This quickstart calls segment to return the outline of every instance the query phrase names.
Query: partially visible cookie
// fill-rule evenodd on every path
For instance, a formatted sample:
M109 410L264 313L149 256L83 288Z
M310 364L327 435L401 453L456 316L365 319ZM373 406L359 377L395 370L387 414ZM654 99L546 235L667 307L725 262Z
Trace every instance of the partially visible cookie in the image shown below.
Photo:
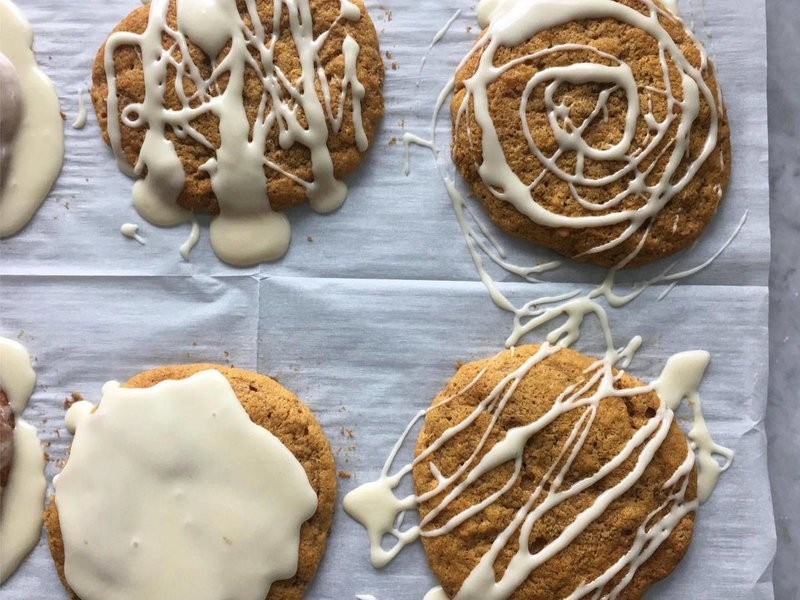
M308 408L295 396L271 378L249 371L209 364L193 364L158 368L136 375L122 386L133 388L149 388L165 380L183 380L202 371L213 369L223 374L252 421L270 432L292 453L302 466L318 499L317 510L302 526L300 533L299 559L295 576L272 584L267 599L272 600L296 600L301 598L313 578L324 552L333 514L336 495L336 482L335 465L329 444L317 420ZM49 544L59 576L74 600L80 600L68 585L64 571L65 553L58 512L55 501L51 501L44 512Z
M640 527L649 529L674 507L675 523L655 530L660 545L633 570L632 578L615 598L639 599L650 585L668 575L680 561L691 541L694 518L691 508L696 497L696 469L691 465L687 440L674 421L656 421L667 415L659 411L660 401L655 392L622 397L602 397L594 413L586 401L553 417L560 403L591 397L596 387L589 382L596 360L565 348L535 364L518 382L512 377L541 347L533 345L505 351L494 357L463 365L433 402L417 442L415 455L436 448L415 466L413 475L416 497L429 493L466 463L469 467L433 497L419 503L424 532L421 538L430 565L449 598L456 597L481 560L521 513L530 532L522 534L523 527L512 527L493 564L492 576L500 583L523 540L528 540L530 556L544 550L548 557L516 586L504 587L513 600L549 600L568 597L581 586L591 584L631 552L631 560L642 557L635 551ZM601 476L597 475L614 460L647 423L664 427L665 437L632 485L590 519L578 523L578 515L603 502L602 494L622 483L647 456L636 450ZM493 458L497 465L467 485L466 474L497 451L506 458ZM507 446L500 453L501 441L513 447L524 438L518 476L514 476L515 458ZM614 385L619 391L644 385L626 373ZM624 568L599 589L607 595L629 570ZM545 501L554 503L543 514L531 516ZM482 402L485 408L471 425L467 421ZM672 493L680 496L681 485L685 485L683 496L670 505ZM439 443L448 430L458 432L444 443ZM486 445L476 450L487 430ZM523 552L517 559L522 564L529 555ZM494 390L499 390L493 402L487 402ZM537 431L523 433L536 422ZM575 459L565 470L569 455Z
M15 418L7 397L1 388L0 390L0 506L2 506L3 494L8 482L14 454L14 434Z
M452 156L456 166L495 223L501 230L574 259L605 267L638 267L685 249L698 238L714 216L727 186L731 163L730 130L718 83L703 46L684 25L657 0L618 0L603 10L554 11L552 4L504 0L494 12L475 49L456 74L451 110L453 122Z

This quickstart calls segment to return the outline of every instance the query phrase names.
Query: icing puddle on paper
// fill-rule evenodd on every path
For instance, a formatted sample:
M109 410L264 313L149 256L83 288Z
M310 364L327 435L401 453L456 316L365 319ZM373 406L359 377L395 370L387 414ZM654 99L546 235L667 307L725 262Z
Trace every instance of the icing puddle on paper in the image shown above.
M343 41L344 75L340 97L331 99L330 84L321 69L319 52L330 30L314 38L309 0L275 1L275 14L287 13L302 73L296 82L289 82L274 62L275 42L280 36L280 18L268 25L257 20L248 28L232 0L177 0L177 31L167 25L168 0L152 0L147 28L142 34L115 32L108 40L105 53L108 115L121 114L121 122L109 118L108 133L120 169L137 180L133 189L134 206L145 219L158 226L172 226L192 220L192 214L175 203L185 184L184 168L167 133L190 138L216 152L201 168L208 173L221 213L211 219L210 236L213 249L222 260L241 267L279 258L287 252L292 232L286 215L272 211L266 189L265 168L277 171L304 187L312 209L323 214L339 209L347 194L347 185L335 178L331 155L327 146L329 127L337 133L342 124L346 93L351 93L357 150L364 152L368 145L361 116L361 103L366 91L355 75L360 46L349 34ZM138 46L142 57L145 93L143 102L119 107L113 55L122 46ZM300 143L310 152L312 179L306 182L265 158L265 141L277 128L282 149ZM249 122L243 95L247 69L255 70L262 80L263 94L254 125ZM163 82L172 63L198 92L188 96L183 85L174 87L181 109L166 109ZM121 125L148 130L135 167L128 165L122 148ZM232 45L207 80L201 77L186 48L187 38L215 60L227 44ZM215 148L191 123L208 112L219 118L220 145ZM337 22L361 20L360 8L348 0L343 0ZM256 0L244 0L248 16L257 15ZM166 50L162 45L164 35L175 42ZM228 80L223 92L219 91L218 83L223 75ZM323 102L317 95L316 86L322 87ZM304 123L299 118L298 106L302 111Z
M57 93L52 83L37 65L32 47L33 33L30 25L16 6L7 0L0 0L0 21L2 28L0 39L0 238L6 238L19 232L31 219L46 197L60 172L64 156L63 125Z
M65 468L54 480L55 496L65 548L65 572L68 583L83 600L106 600L126 598L218 600L224 598L263 600L273 582L292 577L297 569L301 525L316 512L317 498L299 461L274 435L251 421L225 377L213 369L179 381L165 381L146 389L125 388L113 381L105 385L97 408L84 401L73 404L65 420L75 436Z
M686 459L663 484L670 492L662 507L642 521L628 552L592 581L586 581L564 597L574 600L586 597L616 598L684 516L692 512L709 497L721 473L731 465L734 452L715 443L703 418L699 387L711 356L700 350L671 356L657 379L635 390L617 390L614 384L633 359L643 340L637 336L621 349L615 346L603 301L618 309L637 299L651 284L666 283L662 298L681 280L709 266L734 238L745 222L745 214L731 237L708 261L676 273L677 261L625 294L614 292L616 269L610 270L600 286L559 296L534 298L518 308L500 290L484 265L484 256L504 270L534 284L538 275L561 266L557 261L528 267L512 264L490 230L473 216L453 178L437 159L437 164L476 269L495 304L514 315L514 327L506 343L512 353L522 337L535 332L546 339L537 352L504 378L476 408L427 447L419 449L413 461L395 468L395 458L405 446L416 424L450 399L418 413L392 450L379 477L352 490L344 499L344 509L367 529L372 565L383 568L406 546L422 537L446 535L465 521L478 515L518 482L523 448L558 416L573 410L583 411L560 455L569 459L556 461L519 512L464 581L454 600L500 600L510 597L548 558L563 549L602 514L607 504L637 482L661 445L681 403L685 400L693 412ZM610 0L482 0L478 7L478 20L486 30L466 60L481 51L479 69L465 85L467 93L457 112L456 129L471 102L481 130L482 158L479 174L489 189L534 221L552 227L583 228L628 223L621 236L589 252L611 249L644 227L687 184L717 145L718 101L703 80L702 73L688 62L658 21L658 14L670 19L650 0L641 0L650 11L650 17ZM496 65L495 55L500 46L514 46L552 26L578 19L611 17L647 31L660 45L662 66L668 56L680 74L684 97L678 101L667 88L669 115L661 122L639 103L639 89L624 61L612 66L584 63L548 68L535 74L521 99L521 115L525 114L529 94L540 82L581 84L601 81L627 96L626 126L616 146L597 150L583 143L581 128L563 129L551 118L558 143L594 159L624 162L623 172L610 177L613 182L637 168L648 149L630 155L629 147L637 120L644 118L651 130L651 147L675 132L664 177L647 185L642 177L632 177L626 191L598 206L578 197L575 201L592 210L614 209L631 193L647 200L640 208L573 218L548 212L536 203L533 193L537 184L524 184L508 165L488 108L488 88L510 65ZM468 460L452 474L444 474L430 461L432 452L458 440L458 434L487 411L495 418L512 398L515 387L540 363L577 342L588 316L596 318L606 343L601 357L585 375L588 382L575 382L556 399L551 410L536 421L507 431L479 460ZM560 489L560 484L584 441L599 405L607 398L656 391L661 405L618 454L581 485ZM640 457L631 472L565 525L562 535L533 552L529 538L533 524L551 509L603 479L607 473L635 453ZM437 529L429 527L431 521L482 477L509 462L518 465L508 485L481 503L468 508ZM409 173L409 145L425 146L439 160L436 132L438 116L455 89L452 79L440 93L431 123L429 140L406 132L405 172ZM702 99L711 111L711 125L699 154L681 171L691 130ZM396 495L401 482L421 464L428 464L437 486L421 495ZM576 186L591 183L580 173L561 173L556 158L540 155L528 130L524 131L532 152L547 169ZM437 503L417 525L402 528L403 516L436 498ZM504 572L495 572L497 556L510 544L519 549ZM697 500L686 497L688 481L697 467ZM561 109L548 95L544 106L551 117ZM600 94L594 117L605 111L607 96ZM485 435L471 457L479 455L487 439ZM698 43L703 69L707 64L706 54ZM617 266L621 268L636 255L637 249ZM437 599L445 598L443 590L431 591Z
M12 458L8 482L0 498L0 583L4 582L16 569L38 542L41 535L42 513L46 484L44 475L45 459L35 428L20 418L33 391L36 379L27 350L17 342L0 336L0 388L7 397L15 418L12 443Z

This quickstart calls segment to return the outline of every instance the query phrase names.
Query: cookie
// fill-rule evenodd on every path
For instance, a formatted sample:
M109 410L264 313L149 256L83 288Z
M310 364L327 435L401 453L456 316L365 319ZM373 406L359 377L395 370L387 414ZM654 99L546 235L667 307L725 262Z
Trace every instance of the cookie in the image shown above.
M296 458L302 466L318 499L317 510L302 526L300 533L299 558L296 573L293 578L274 582L267 597L271 600L300 599L313 578L324 552L333 514L336 494L336 478L335 465L328 441L311 411L291 393L271 378L250 371L207 364L193 364L158 368L136 375L122 386L133 388L149 388L165 380L183 380L202 371L213 369L223 374L252 421L271 432ZM64 572L64 546L56 502L52 499L45 510L45 522L50 547L61 582L69 589ZM70 590L72 597L78 599L77 595Z
M651 584L667 576L684 556L692 536L696 490L696 472L688 442L668 412L662 412L660 399L653 391L627 396L599 396L594 412L586 401L563 411L565 404L591 397L596 391L598 361L568 349L559 350L525 370L541 347L533 345L505 351L494 357L462 365L433 403L418 439L415 454L434 448L413 470L415 493L421 500L422 541L430 566L451 599L460 591L472 598L462 587L498 538L503 540L490 570L504 592L491 597L533 600L563 598L604 576L608 583L595 589L607 594L622 581L629 569L616 573L609 570L629 552L639 567L615 597L626 599L640 598ZM670 527L653 529L668 534L649 557L634 552L640 527L651 528L661 516ZM544 550L548 557L530 571L516 570L521 580L514 582L509 565L522 540L528 543L530 556ZM623 457L623 450L646 425L665 435L648 463L640 445ZM493 465L463 488L464 474L458 476L432 498L424 496L467 462L473 468L483 460ZM632 485L603 507L602 502L633 472L639 460L645 465ZM617 373L616 390L626 390L644 385L631 376ZM518 444L522 438L518 473L515 477L515 457L502 443ZM521 514L531 528L526 537L514 522ZM439 446L437 442L449 428L463 428ZM596 518L587 520L579 514L597 508ZM483 401L485 407L471 423L468 418ZM484 446L478 450L480 439L491 428ZM549 502L544 514L531 515ZM512 373L524 373L517 383ZM535 426L535 433L522 433Z
M0 389L0 506L2 505L3 493L7 485L13 460L14 452L14 435L15 417L5 393Z
M99 50L94 63L91 94L104 140L112 147L120 167L130 175L141 178L133 187L134 206L146 220L163 227L191 220L192 213L212 214L211 242L220 259L241 267L281 257L289 245L290 229L285 216L273 213L307 201L316 212L332 212L344 202L348 190L342 179L356 169L372 141L383 110L382 90L384 71L375 28L361 0L304 0L288 3L271 0L240 0L236 3L201 0L157 0L130 13L115 29Z
M715 72L702 46L686 26L657 0L616 0L584 7L555 9L543 0L527 3L505 0L491 14L478 43L457 72L451 110L453 125L452 155L454 163L496 226L508 233L571 258L603 267L638 267L683 250L699 237L716 213L728 183L731 161L729 126Z

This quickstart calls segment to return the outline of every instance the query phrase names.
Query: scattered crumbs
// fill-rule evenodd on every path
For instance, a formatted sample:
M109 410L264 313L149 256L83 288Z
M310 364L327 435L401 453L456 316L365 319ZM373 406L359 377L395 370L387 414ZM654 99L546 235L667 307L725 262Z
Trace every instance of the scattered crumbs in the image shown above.
M17 339L22 339L22 338L24 335L24 330L20 330L17 336Z
M228 545L232 545L232 540L226 536L223 536L223 541Z
M224 351L223 354L226 359L229 358L230 354L228 351Z
M67 410L75 403L83 400L83 396L78 392L72 391L69 397L65 398L63 405L65 410Z
M389 146L393 146L397 144L398 142L397 138L395 137L391 137L388 143Z
M353 430L349 428L341 427L340 431L340 435L343 437L347 437L351 439L355 436L354 435Z
M393 71L397 71L398 69L398 64L395 62L394 61L391 65L391 68Z
M314 240L312 236L310 235L308 235L307 238L306 238L308 242L313 242Z
M405 120L403 117L399 122L401 129L405 129Z
M48 452L46 450L43 454L46 462L50 462L50 456Z
M62 111L60 111L60 115L62 119L62 120L66 121L66 116L64 112Z
M385 53L385 55L388 60L392 60L393 58L393 54L392 52L387 50Z
M68 210L70 209L69 203L67 200L64 205L65 209Z
M344 479L350 479L352 476L351 472L342 470L341 469L338 473L339 478Z
M473 26L467 26L466 29L467 33L471 33L473 28L471 27Z
M339 410L339 412L345 412L347 411L347 407L344 405L340 405Z
M51 441L47 440L43 441L42 440L41 445L45 448L49 448L51 445Z
M55 429L53 430L56 436L56 437L60 439L61 435L61 431L59 429Z

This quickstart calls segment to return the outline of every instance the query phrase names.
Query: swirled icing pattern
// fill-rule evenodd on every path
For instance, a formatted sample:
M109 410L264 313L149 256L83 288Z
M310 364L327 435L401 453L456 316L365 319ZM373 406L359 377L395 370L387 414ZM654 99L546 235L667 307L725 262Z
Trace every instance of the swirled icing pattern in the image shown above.
M286 252L292 235L286 216L270 210L265 169L275 170L304 188L313 210L325 213L336 209L345 201L347 186L336 178L328 146L329 128L336 133L341 128L347 92L351 95L356 148L363 153L369 144L360 113L366 91L356 74L360 45L348 34L343 41L344 75L339 98L332 98L330 82L322 67L319 54L331 30L315 36L310 0L275 0L273 23L262 23L255 0L245 0L246 13L241 14L235 0L177 0L177 29L168 25L169 0L152 0L146 29L142 34L120 31L108 37L104 60L107 83L108 135L121 170L138 179L133 190L134 205L143 217L156 225L170 226L189 221L192 213L178 206L177 199L185 184L184 169L169 134L201 144L216 154L201 167L209 176L221 213L211 221L211 244L219 257L229 263L244 266L278 258ZM143 101L119 106L114 51L127 45L141 50L145 92ZM300 144L309 150L313 178L307 182L265 157L266 139L277 129L282 149ZM283 12L287 16L301 71L298 79L291 82L275 61ZM123 150L121 126L147 129L136 165L131 169ZM247 73L256 73L263 88L255 122L251 124L243 94ZM192 123L207 114L219 119L219 145L212 144ZM189 40L213 60L211 75L205 78L191 56ZM360 7L348 0L342 0L337 23L362 19ZM166 80L180 103L180 108L166 108ZM172 69L179 75L168 78Z
M718 150L720 123L724 110L718 89L708 84L710 66L704 48L671 12L653 0L637 0L625 3L614 0L484 0L479 7L479 20L486 29L462 66L474 61L465 74L462 97L453 104L456 134L481 148L476 173L492 197L507 203L535 224L550 229L582 229L613 228L607 238L583 251L577 258L611 252L621 247L625 251L613 266L623 267L636 258L664 207L688 188L707 160L720 160L719 171L725 173L725 153ZM570 43L557 38L526 54L510 58L507 49L521 46L544 32L576 21L610 19L644 33L658 45L652 61L630 56L632 49L598 40L592 44ZM518 105L518 118L512 122L537 167L520 174L508 156L509 123L497 123L499 100L489 91L501 81L528 77ZM568 89L589 86L597 93L593 107L574 107ZM682 31L688 42L679 46L664 25ZM620 130L597 135L609 121L610 110ZM720 183L712 193L718 203L724 193ZM548 198L557 193L558 202Z

